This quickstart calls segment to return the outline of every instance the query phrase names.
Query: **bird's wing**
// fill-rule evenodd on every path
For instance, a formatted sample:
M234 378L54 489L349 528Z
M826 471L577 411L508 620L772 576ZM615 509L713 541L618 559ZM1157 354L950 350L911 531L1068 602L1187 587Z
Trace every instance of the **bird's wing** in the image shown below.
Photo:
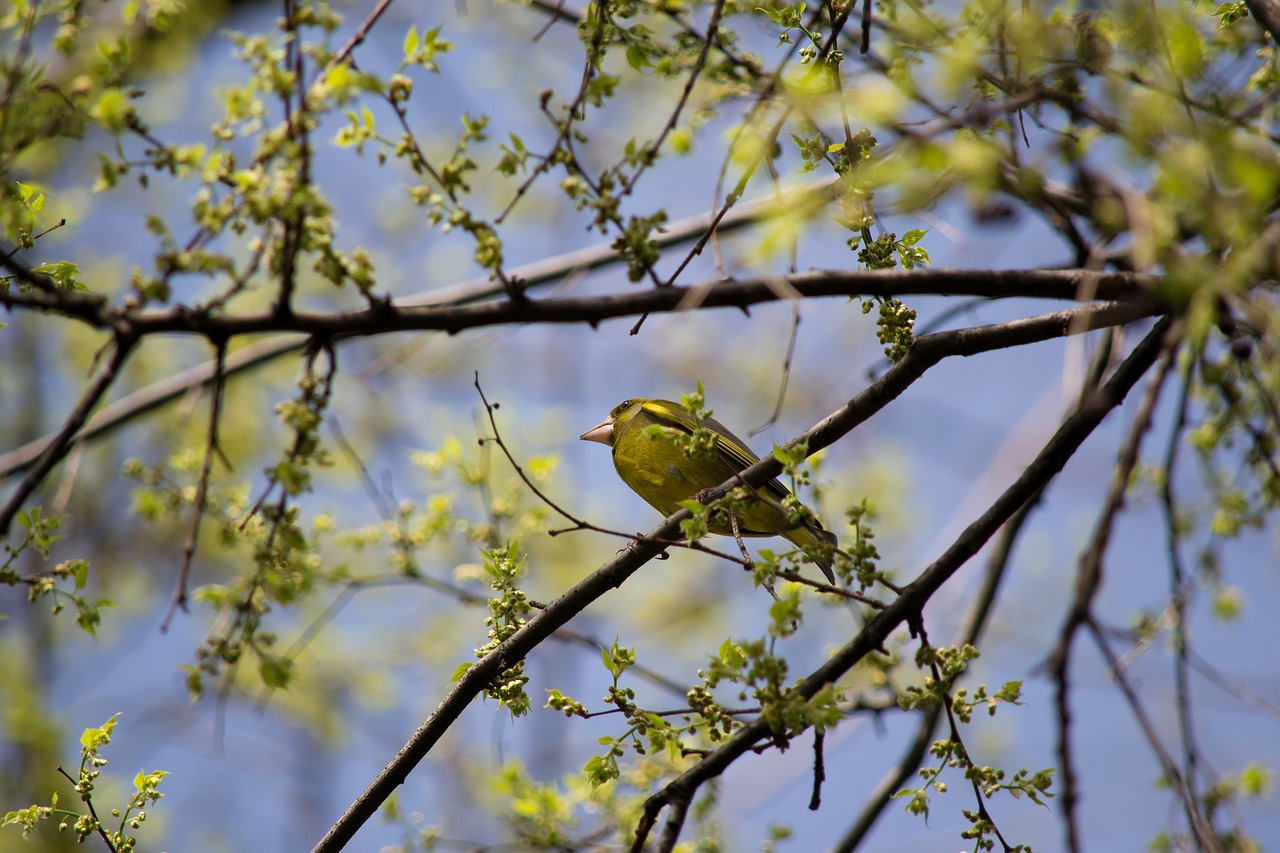
M755 463L759 458L748 445L715 418L702 418L702 425L717 434L716 447L718 452L729 461L735 470L741 470ZM684 406L662 400L649 400L642 404L642 408L661 421L690 434L698 425ZM776 478L764 485L765 492L774 499L780 501L790 494L789 490Z

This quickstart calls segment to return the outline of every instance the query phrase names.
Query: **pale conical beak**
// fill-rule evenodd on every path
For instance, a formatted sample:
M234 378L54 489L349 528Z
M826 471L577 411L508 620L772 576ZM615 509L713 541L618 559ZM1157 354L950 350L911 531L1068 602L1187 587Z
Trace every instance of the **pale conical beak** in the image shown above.
M593 441L608 445L612 445L613 433L613 419L611 417L583 433L580 437L581 440Z

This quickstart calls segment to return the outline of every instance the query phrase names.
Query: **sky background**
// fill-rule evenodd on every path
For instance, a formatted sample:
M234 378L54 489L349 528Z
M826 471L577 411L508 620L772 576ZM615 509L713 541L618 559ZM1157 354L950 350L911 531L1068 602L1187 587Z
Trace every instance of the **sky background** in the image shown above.
M130 587L93 642L62 618L51 665L52 704L65 734L64 765L74 765L79 731L122 711L107 768L127 782L139 768L171 771L143 838L147 850L307 850L391 757L441 698L451 673L483 639L482 611L466 611L423 589L391 585L355 595L298 661L308 697L329 696L326 707L295 709L292 698L189 702L180 670L208 629L211 614L199 608L159 632L180 550L143 549L154 583ZM420 501L448 486L407 464L411 454L457 436L471 453L480 407L472 379L502 405L497 423L519 458L556 453L560 464L544 488L567 508L615 529L647 531L660 519L617 480L605 449L576 439L626 396L677 397L701 380L716 417L744 435L771 413L792 320L788 305L649 318L641 334L628 336L631 318L589 327L508 328L343 344L334 415L376 478L402 499ZM943 363L829 453L820 469L827 525L837 528L842 508L867 496L882 510L876 528L884 566L910 580L1006 487L1054 431L1088 350L1076 339ZM974 723L964 735L978 762L1033 770L1057 765L1052 687L1042 669L1070 599L1073 569L1106 491L1115 450L1138 393L1086 443L1052 487L1021 539L968 684L1024 680L1023 706ZM553 138L537 113L538 92L549 86L565 97L577 81L581 48L571 28L557 25L532 44L545 19L527 10L470 0L465 3L394 3L357 55L366 71L389 73L407 26L440 26L458 50L441 58L445 75L415 77L414 129L443 152L457 133L459 112L491 115L489 155L510 131L541 151ZM541 780L577 771L616 722L570 720L539 705L551 684L595 707L605 683L594 651L551 642L530 658L532 715L516 724L492 702L476 702L400 791L401 806L456 839L496 841L503 831L473 798L469 784L515 755ZM839 836L904 747L915 719L894 712L849 720L827 739L823 808L810 815L811 751L804 737L790 751L743 758L721 781L719 817L730 849L755 849L770 823L789 823L796 836L781 849L820 850ZM674 553L583 614L571 626L608 642L616 635L667 676L687 683L723 637L753 638L765 630L769 599L735 568L691 553ZM1081 641L1072 673L1075 746L1082 783L1081 823L1089 850L1140 850L1177 812L1148 748L1093 645ZM467 237L438 235L405 198L405 169L320 146L314 172L337 210L341 247L366 246L374 256L380 290L403 297L475 278ZM884 365L870 317L842 299L804 303L787 402L777 423L751 440L757 452L790 439L857 394ZM51 202L76 213L39 247L123 270L149 260L155 244L138 226L144 210L186 224L190 187L127 185L110 195L84 195L97 166L85 149L69 149L49 192ZM1239 620L1224 625L1196 601L1190 635L1203 658L1271 703L1280 703L1273 614L1280 596L1274 529L1222 543L1220 554L1243 604ZM977 221L957 198L922 217L886 217L889 229L931 228L925 244L935 267L1023 268L1063 263L1069 253L1044 224L1027 216L994 227ZM242 79L229 38L215 31L189 60L150 81L139 109L159 138L177 143L200 139L221 111L214 90ZM1118 627L1166 596L1163 523L1150 488L1140 491L1116 529L1097 610ZM1194 676L1197 735L1217 774L1238 773L1249 761L1280 768L1278 723ZM727 114L690 156L663 158L628 205L635 212L664 207L673 221L711 206ZM503 233L509 266L603 242L544 180ZM862 850L959 850L969 794L953 773L927 824L891 805ZM521 542L538 550L527 585L533 598L551 599L614 554L616 540L579 532L571 543ZM1168 749L1175 750L1174 670L1160 645L1128 666ZM1062 845L1057 809L999 797L988 805L1006 838L1048 851ZM302 503L350 524L375 524L378 513L343 459ZM848 609L814 604L794 648L795 675L809 671L858 627ZM985 551L933 599L925 616L935 643L953 633L980 578ZM651 83L652 113L612 104L588 126L617 145L670 108L673 88ZM851 268L855 262L836 227L815 226L800 239L801 268ZM239 405L286 400L298 362L294 358L260 376L233 380L230 401ZM786 262L759 258L759 238L741 232L721 241L726 270L745 276ZM990 323L1055 309L1053 303L1010 301L977 305L947 327ZM130 426L100 451L104 470L132 453L151 460L172 451ZM1280 843L1280 809L1273 794L1244 808L1248 828L1263 842ZM628 291L624 269L608 268L556 286L558 295ZM270 6L240 9L222 23L229 30L266 30L279 12ZM376 820L361 830L351 850L375 850L400 838L401 829ZM272 426L261 439L267 455L237 470L256 490L282 431ZM171 364L195 364L210 355L198 342L173 340ZM443 576L465 555L444 549L424 557L424 570ZM912 299L923 327L950 303ZM161 417L204 421L206 406L170 407ZM637 680L641 700L678 708L678 701ZM314 305L354 304L352 295L312 289ZM514 183L476 202L487 216L501 208ZM282 618L281 636L291 642L313 614ZM680 280L704 281L716 273L704 256ZM1189 464L1182 490L1189 502L1204 494ZM139 521L122 519L121 541L149 535ZM1156 428L1144 456L1159 459L1168 436ZM197 560L194 583L205 583L217 570ZM316 684L335 669L356 680ZM1129 166L1096 154L1117 175Z

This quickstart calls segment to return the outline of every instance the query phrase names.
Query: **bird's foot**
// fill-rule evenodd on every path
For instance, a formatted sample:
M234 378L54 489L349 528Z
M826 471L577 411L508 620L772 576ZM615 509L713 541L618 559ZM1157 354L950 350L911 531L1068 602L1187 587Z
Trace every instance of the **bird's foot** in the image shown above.
M643 534L637 533L636 538L628 540L626 544L615 552L615 557L627 551L633 551L637 549L641 538L643 538ZM658 554L653 558L659 560L665 560L669 559L669 555L665 549Z

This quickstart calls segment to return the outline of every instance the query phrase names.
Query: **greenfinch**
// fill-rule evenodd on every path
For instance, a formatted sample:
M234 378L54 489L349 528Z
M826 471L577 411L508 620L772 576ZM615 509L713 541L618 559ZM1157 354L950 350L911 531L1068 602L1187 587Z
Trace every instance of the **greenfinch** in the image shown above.
M742 440L713 418L704 417L698 422L684 405L666 400L633 398L616 405L605 420L583 433L579 438L611 446L614 465L623 482L664 516L681 509L679 503L717 486L760 459ZM836 537L815 520L807 524L789 515L781 502L791 494L776 478L757 491L758 497L735 516L740 536L781 536L799 547L821 544L836 548ZM700 425L714 434L714 446L707 452L686 452L689 438ZM734 535L731 525L721 521L710 528L712 533ZM830 558L817 562L829 581L835 583Z

